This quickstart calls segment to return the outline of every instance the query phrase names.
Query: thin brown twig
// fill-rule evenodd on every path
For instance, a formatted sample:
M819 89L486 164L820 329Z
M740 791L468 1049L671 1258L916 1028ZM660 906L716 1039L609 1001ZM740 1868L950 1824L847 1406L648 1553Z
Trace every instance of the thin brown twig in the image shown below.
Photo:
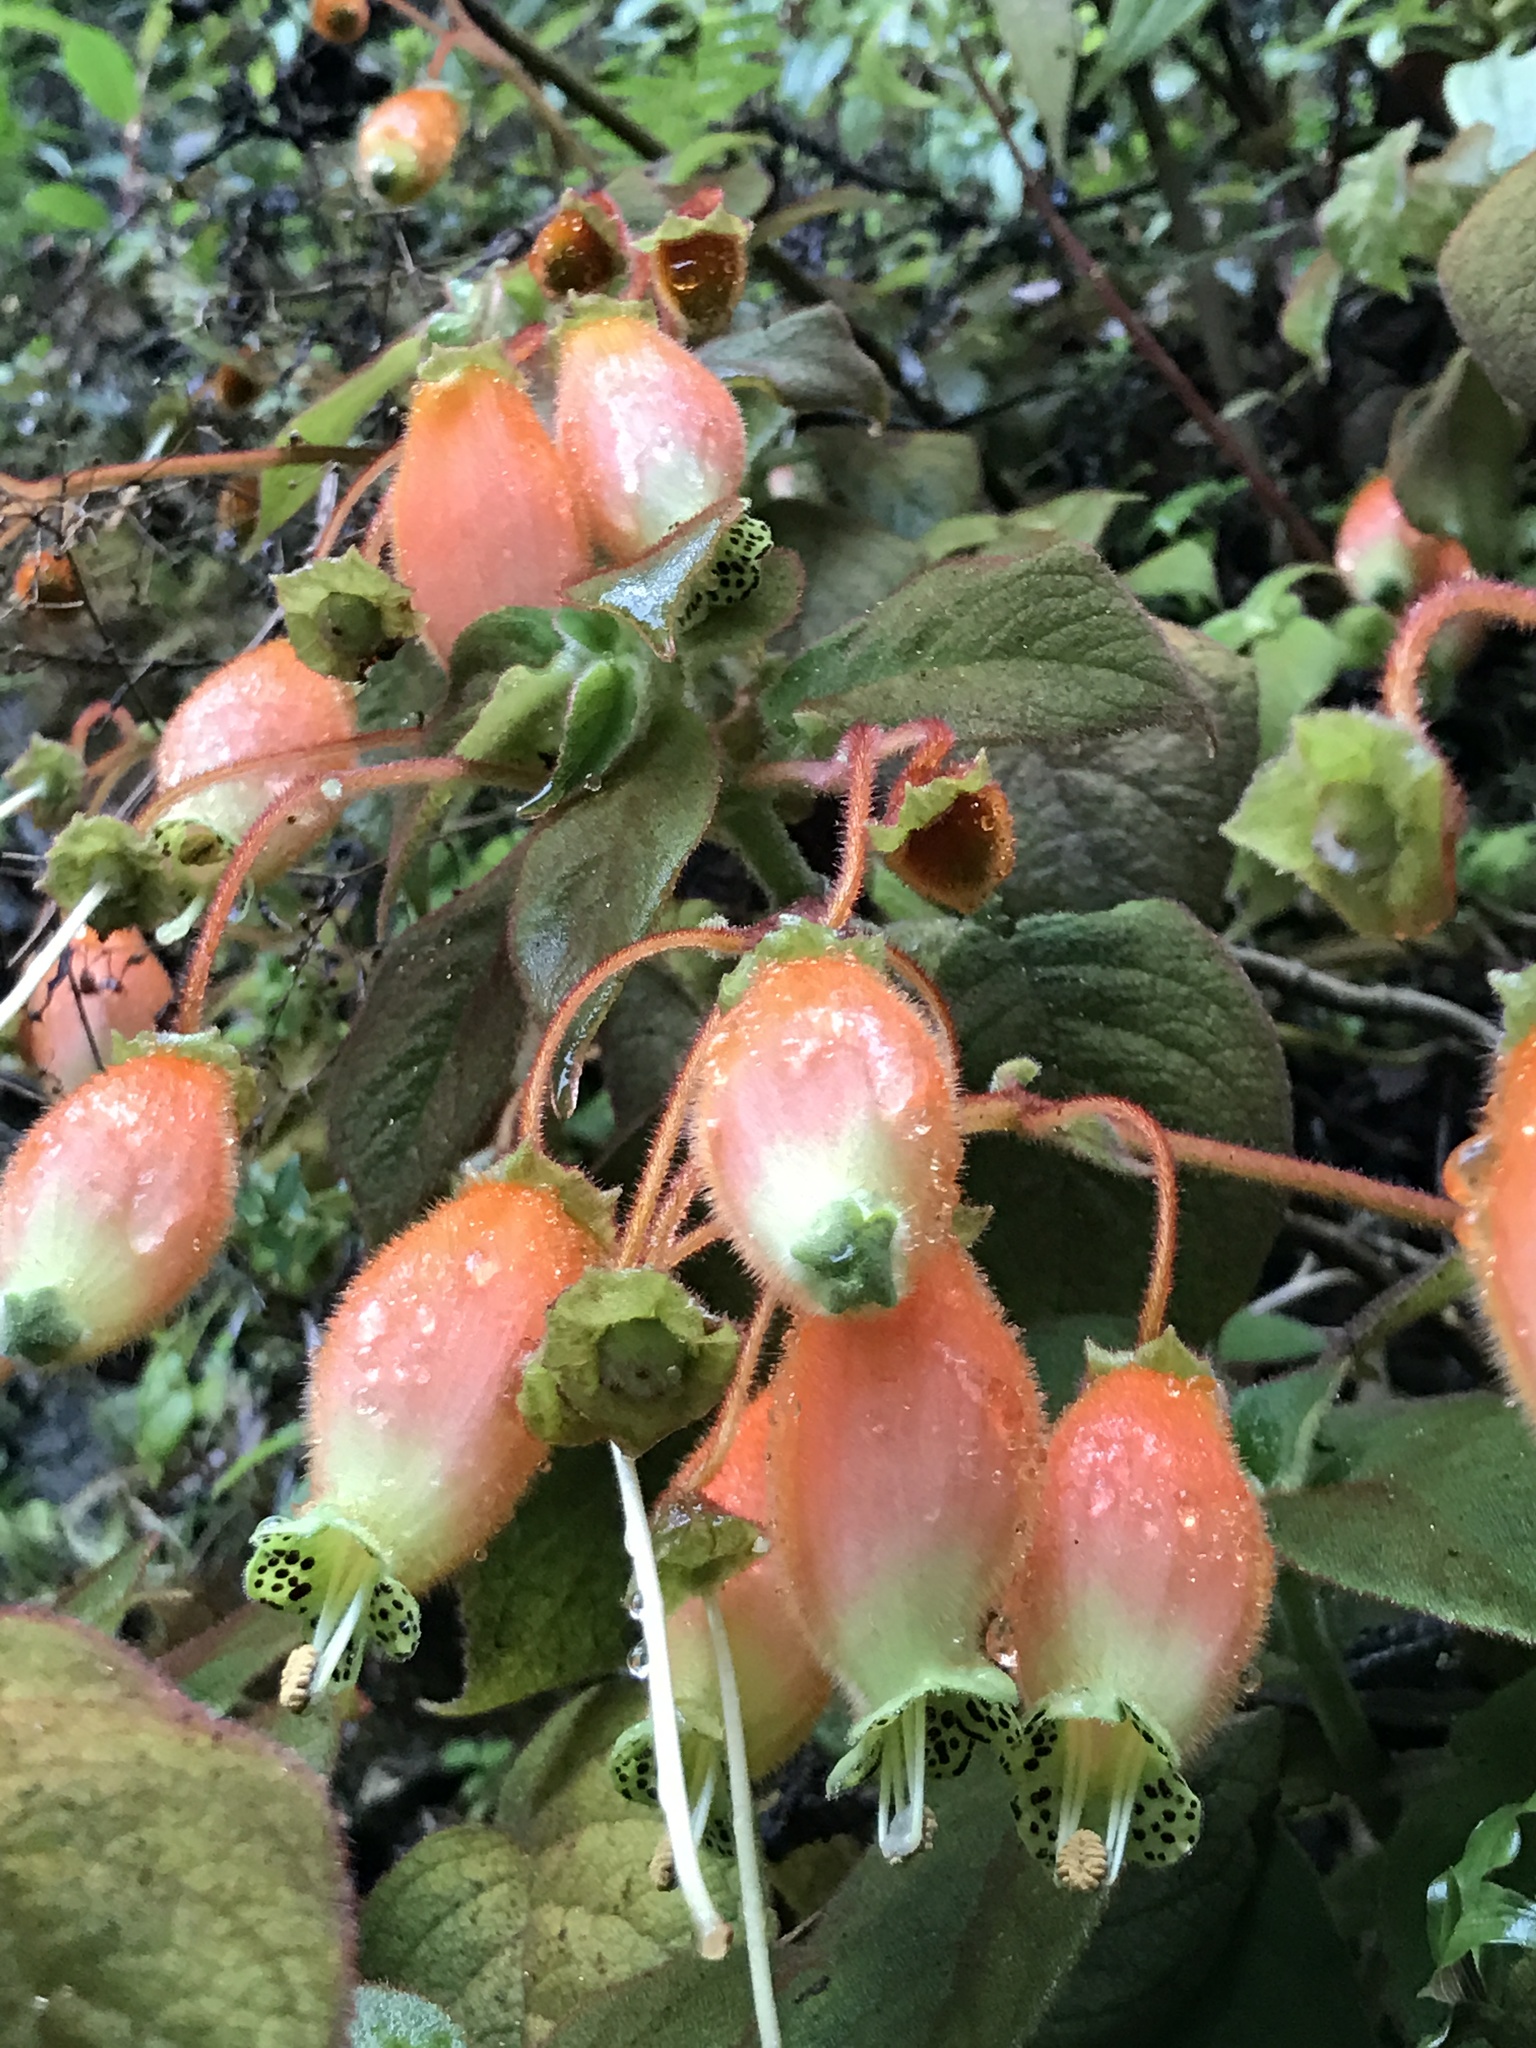
M1007 111L985 78L968 43L960 42L961 59L977 93L993 119L1021 177L1027 197L1073 270L1094 290L1111 316L1120 322L1133 346L1156 372L1227 461L1245 476L1258 499L1284 528L1298 554L1323 563L1332 559L1326 544L1280 486L1247 451L1230 425L1212 408L1117 287L1109 273L1076 234L1052 200L1045 182L1027 161L1014 138Z

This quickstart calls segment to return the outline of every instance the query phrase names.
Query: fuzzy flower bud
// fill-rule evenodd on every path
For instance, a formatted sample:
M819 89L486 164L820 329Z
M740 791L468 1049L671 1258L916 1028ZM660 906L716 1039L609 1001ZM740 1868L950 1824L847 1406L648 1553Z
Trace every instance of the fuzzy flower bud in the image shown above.
M209 676L182 702L165 727L155 754L158 789L162 796L204 774L251 764L250 774L233 773L191 793L161 813L155 835L189 861L221 856L238 844L269 804L297 783L354 763L357 724L354 692L344 683L305 666L288 641L278 638L242 655ZM293 814L268 842L255 871L257 881L282 873L325 834L335 814L333 803L315 793L296 802ZM302 765L262 766L267 757L314 749Z
M834 1313L900 1301L915 1258L947 1233L956 1201L961 1142L955 1111L955 1082L944 1050L919 1010L847 944L795 957L794 945L824 939L819 927L791 929L752 956L743 993L727 1009L708 1046L692 1107L693 1148L718 1218L738 1251L772 1290L803 1311ZM721 992L724 1001L740 986L739 969Z
M115 1032L128 1040L152 1028L175 994L171 979L139 930L132 928L113 931L103 940L88 926L70 945L46 983L29 1000L17 1038L21 1056L43 1076L52 1094L66 1093L108 1064Z
M898 1308L846 1317L806 1316L792 1328L773 1383L774 1415L769 1458L770 1529L777 1539L802 1626L818 1657L842 1685L858 1715L849 1751L828 1781L833 1792L879 1773L881 1847L894 1861L923 1843L924 1777L963 1770L977 1744L1009 1739L1016 1730L1013 1683L983 1655L983 1631L1033 1513L1043 1449L1043 1414L1033 1370L970 1257L951 1239L915 1259L911 1289Z
M590 568L564 463L514 372L468 351L436 357L413 393L404 448L390 499L396 566L424 620L427 642L445 665L458 635L479 617L507 606L556 608L567 586Z
M462 134L462 117L456 99L442 87L422 86L391 96L374 109L361 124L357 140L357 174L360 182L391 207L407 206L425 196L439 181L450 164Z
M95 1358L143 1335L156 1325L207 1273L233 1222L239 1136L233 1082L220 1063L170 1050L157 1050L92 1076L32 1125L13 1152L0 1181L0 1347L8 1357L36 1364L72 1363Z
M747 461L743 418L725 385L684 347L660 331L640 309L627 303L599 302L574 313L560 334L556 405L556 434L588 539L616 564L630 564L662 541L675 528L738 491Z
M1112 1883L1126 1859L1159 1867L1182 1857L1199 1837L1200 1804L1179 1774L1181 1763L1228 1711L1264 1633L1275 1565L1264 1517L1238 1459L1216 1379L1168 1333L1128 1360L1090 1350L1090 1381L1053 1430L1032 1538L1004 1607L1014 1640L1020 1693L1033 1711L1011 1756L1021 1837L1069 1883L1084 1866L1082 1856L1062 1854L1086 1826L1105 1846L1107 1879Z
M301 1512L260 1524L245 1579L249 1596L312 1621L318 1661L310 1690L354 1683L369 1640L391 1657L410 1656L420 1628L414 1596L458 1569L503 1526L546 1453L521 1420L516 1398L524 1366L542 1340L549 1303L608 1251L582 1183L570 1200L547 1169L536 1182L514 1178L474 1182L379 1250L345 1290L311 1366L308 1418L311 1499Z

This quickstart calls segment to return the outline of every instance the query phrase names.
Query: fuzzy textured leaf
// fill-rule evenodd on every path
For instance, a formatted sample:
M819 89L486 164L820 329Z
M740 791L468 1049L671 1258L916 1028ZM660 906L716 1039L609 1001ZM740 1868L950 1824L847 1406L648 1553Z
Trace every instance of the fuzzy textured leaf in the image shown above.
M1171 1127L1285 1151L1290 1129L1286 1072L1273 1025L1252 989L1221 946L1188 912L1166 901L1136 901L1105 912L1030 918L1012 929L952 928L918 950L953 1006L969 1086L984 1089L999 1064L1023 1054L1041 1062L1040 1091L1056 1097L1109 1092L1145 1105ZM1152 1201L1144 1184L1010 1137L985 1137L972 1146L966 1194L997 1212L976 1249L1010 1313L1021 1323L1058 1315L1135 1313L1145 1283ZM1172 1321L1189 1340L1203 1343L1247 1297L1277 1227L1281 1204L1265 1189L1188 1173L1181 1176L1180 1246Z
M1464 1626L1536 1643L1536 1449L1522 1415L1492 1395L1473 1394L1418 1401L1378 1422L1356 1441L1343 1478L1270 1499L1271 1525L1281 1556L1304 1572L1401 1607L1435 1615Z
M828 303L796 311L757 329L734 332L699 349L700 358L722 379L743 379L766 384L792 413L851 412L883 425L889 415L890 395L880 370L859 348L845 314Z
M521 1000L508 956L506 922L522 859L520 848L483 879L393 939L373 972L367 1000L331 1069L328 1110L332 1153L350 1185L368 1238L376 1244L408 1222L445 1188L458 1163L476 1146L510 1087L521 1027Z
M0 2037L17 2048L69 2042L152 2042L160 2048L287 2048L340 2042L349 2006L347 1889L339 1839L320 1784L289 1755L188 1703L132 1651L85 1627L20 1609L0 1616Z
M1534 154L1512 168L1484 195L1446 243L1440 257L1439 278L1454 326L1498 392L1528 416L1536 416L1536 158Z
M1148 616L1091 550L1063 542L1027 560L984 558L943 562L905 586L868 615L800 655L765 696L765 712L778 723L798 711L840 728L861 721L893 725L920 715L942 715L966 750L1008 744L1059 747L1156 725L1204 728L1204 710L1190 680Z

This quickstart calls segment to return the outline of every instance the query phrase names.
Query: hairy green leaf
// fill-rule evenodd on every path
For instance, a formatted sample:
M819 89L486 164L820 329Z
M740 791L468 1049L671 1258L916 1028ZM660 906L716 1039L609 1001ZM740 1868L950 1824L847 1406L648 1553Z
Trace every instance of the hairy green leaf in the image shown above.
M1478 202L1443 247L1438 275L1452 321L1496 390L1529 417L1536 416L1536 154L1510 169Z
M348 2010L347 1891L340 1843L320 1785L288 1755L189 1704L132 1651L83 1626L22 1609L0 1618L0 1963L0 2034L9 2044L151 2042L163 2048L278 2048L339 2042Z
M823 304L790 313L760 328L739 330L701 347L699 356L719 377L764 383L792 413L851 412L881 424L889 417L890 396L880 369L859 348L846 317L835 305Z

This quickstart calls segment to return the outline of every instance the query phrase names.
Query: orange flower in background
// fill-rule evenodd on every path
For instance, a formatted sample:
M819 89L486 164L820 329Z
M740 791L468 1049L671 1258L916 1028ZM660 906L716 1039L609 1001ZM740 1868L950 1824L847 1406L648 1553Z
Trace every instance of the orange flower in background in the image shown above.
M452 161L462 134L462 117L457 100L443 87L425 86L397 94L384 101L364 119L357 137L357 171L360 182L390 206L407 206L422 198L438 183Z
M1536 1427L1536 1032L1531 1032L1501 1056L1478 1132L1451 1155L1444 1169L1445 1191L1460 1208L1455 1233L1472 1271L1505 1380L1532 1423Z
M326 41L339 45L350 45L360 40L368 28L370 10L368 0L313 0L310 12L310 25L314 33Z
M153 1028L174 997L172 981L141 932L133 928L114 931L104 939L87 927L72 943L44 987L38 990L24 1011L18 1036L18 1051L43 1076L53 1094L66 1093L106 1065L115 1031L127 1040Z
M17 603L38 608L69 608L80 604L84 598L79 575L71 558L66 554L41 550L28 556L17 568L12 582L12 596Z

